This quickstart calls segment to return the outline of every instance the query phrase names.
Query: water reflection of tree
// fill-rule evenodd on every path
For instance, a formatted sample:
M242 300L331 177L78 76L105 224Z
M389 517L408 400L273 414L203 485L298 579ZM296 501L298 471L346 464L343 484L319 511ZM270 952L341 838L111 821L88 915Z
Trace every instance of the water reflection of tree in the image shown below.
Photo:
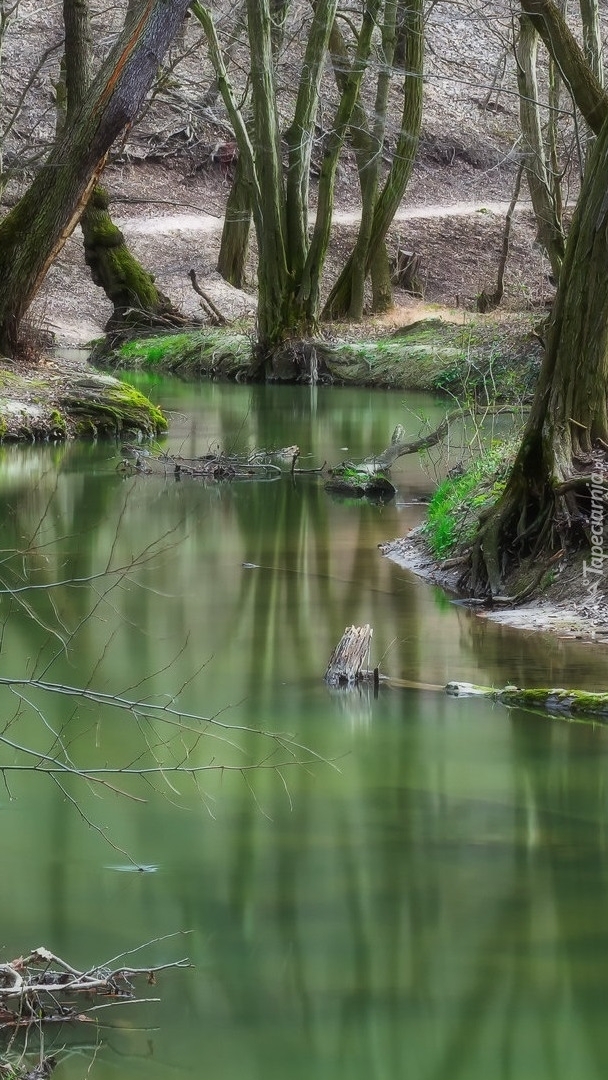
M603 968L607 874L603 769L595 731L561 724L548 739L546 721L520 714L478 714L481 724L507 724L488 770L502 769L502 787L493 796L491 781L477 776L457 790L447 776L458 741L449 704L432 697L417 711L415 695L407 695L383 719L384 732L356 732L352 772L332 784L301 773L290 780L293 813L280 806L267 786L256 791L265 813L245 794L229 797L230 811L216 841L207 837L192 880L177 874L186 912L207 932L210 976L230 1010L229 1027L249 1061L252 1075L283 1066L296 1075L395 1076L407 1071L441 1080L490 1074L516 1080L526 1072L555 1080L585 1074L580 1062L592 1061L592 1075L601 1075L608 1041L602 1015L606 978ZM337 743L333 733L324 749Z

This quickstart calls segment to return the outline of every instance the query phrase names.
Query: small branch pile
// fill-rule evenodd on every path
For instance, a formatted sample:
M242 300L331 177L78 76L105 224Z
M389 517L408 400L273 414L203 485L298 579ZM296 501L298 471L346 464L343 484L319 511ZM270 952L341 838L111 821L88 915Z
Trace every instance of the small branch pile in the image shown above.
M299 454L299 448L295 446L275 451L254 451L248 454L228 454L220 451L197 458L189 458L163 453L151 453L147 448L128 446L123 446L122 451L125 455L117 466L117 471L129 475L150 475L178 480L188 477L205 481L254 481L279 479L285 471L276 461L291 462L292 472Z
M107 967L95 967L85 971L78 970L43 947L38 947L28 955L0 965L0 1030L13 1029L27 1026L72 1021L90 1021L89 1013L98 1006L90 1004L100 997L111 999L115 1002L135 1000L134 979L144 977L149 985L155 985L157 973L161 970L190 967L190 962L185 959L150 968L133 968L124 966L114 969Z

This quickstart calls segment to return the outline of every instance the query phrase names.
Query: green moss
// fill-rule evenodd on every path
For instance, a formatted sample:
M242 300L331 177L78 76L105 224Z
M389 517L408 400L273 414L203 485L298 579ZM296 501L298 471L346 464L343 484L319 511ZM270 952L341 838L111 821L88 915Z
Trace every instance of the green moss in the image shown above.
M472 539L480 513L489 504L495 501L503 491L516 447L515 441L499 441L494 443L486 453L474 460L461 476L447 478L439 485L429 505L425 530L432 552L439 558L445 557L458 545L464 544Z
M64 415L56 409L52 409L50 418L54 436L57 437L65 437L67 434L67 424Z
M508 688L497 693L496 698L507 706L541 708L551 713L578 716L608 716L608 693L596 693L577 690L553 689L514 689Z
M112 366L170 371L180 375L234 378L243 373L245 377L253 368L253 349L251 336L220 329L151 337L126 342L109 360Z
M120 247L124 245L124 238L122 233L118 226L113 223L108 215L96 222L88 239L88 245L107 249Z
M62 400L62 405L74 420L77 433L81 435L109 435L129 431L137 431L151 436L167 429L167 421L160 409L149 401L146 397L133 387L125 383L102 385L93 382L90 386L85 384L81 387L75 386Z

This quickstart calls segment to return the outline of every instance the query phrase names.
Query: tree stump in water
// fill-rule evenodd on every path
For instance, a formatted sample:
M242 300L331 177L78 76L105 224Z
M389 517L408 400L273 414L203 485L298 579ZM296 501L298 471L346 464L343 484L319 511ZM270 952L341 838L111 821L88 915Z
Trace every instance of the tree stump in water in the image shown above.
M325 675L325 680L331 685L355 685L359 680L371 678L374 673L369 671L369 660L373 630L369 625L359 627L353 626L347 627L340 641L331 656Z

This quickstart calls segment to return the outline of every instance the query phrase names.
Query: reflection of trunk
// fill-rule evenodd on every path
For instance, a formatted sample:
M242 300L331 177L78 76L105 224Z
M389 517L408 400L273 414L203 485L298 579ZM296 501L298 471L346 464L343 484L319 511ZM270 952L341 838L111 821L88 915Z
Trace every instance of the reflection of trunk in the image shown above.
M555 281L559 278L565 243L556 212L548 177L539 110L539 96L536 69L538 36L531 21L523 15L520 21L520 35L517 50L517 74L520 99L520 114L523 152L529 189L536 219L538 238L548 256Z
M392 165L381 194L375 201L373 217L365 254L364 270L366 277L376 260L382 258L381 251L389 228L405 192L413 167L419 136L422 114L422 80L424 49L423 10L422 0L408 0L408 23L406 67L404 82L404 97L400 131ZM357 300L353 306L355 278L355 259L351 256L334 286L326 303L324 316L336 318L357 309ZM383 291L390 287L390 276L385 273Z
M109 198L102 188L96 186L83 212L80 222L84 240L85 260L90 269L93 282L104 290L114 309L108 328L117 327L126 322L131 326L150 326L158 322L162 325L183 325L184 319L171 303L156 287L153 276L145 270L130 251L119 228L114 225L108 209ZM90 83L91 59L91 36L88 0L64 0L65 54L65 75L67 122L73 121L84 101ZM130 9L128 16L130 26L135 14Z
M478 593L488 586L493 593L500 592L504 575L515 555L540 555L585 539L588 522L588 490L593 466L591 450L608 446L608 208L606 204L606 183L608 175L608 126L606 122L593 148L568 240L561 278L548 332L546 354L533 405L513 469L503 494L482 523L474 549L470 586Z
M48 158L26 193L0 224L0 352L13 356L17 348L19 324L49 268L77 223L104 166L107 153L115 140L133 120L156 73L161 57L180 27L188 5L188 0L150 0L134 29L122 35L94 82L81 108L52 148Z

